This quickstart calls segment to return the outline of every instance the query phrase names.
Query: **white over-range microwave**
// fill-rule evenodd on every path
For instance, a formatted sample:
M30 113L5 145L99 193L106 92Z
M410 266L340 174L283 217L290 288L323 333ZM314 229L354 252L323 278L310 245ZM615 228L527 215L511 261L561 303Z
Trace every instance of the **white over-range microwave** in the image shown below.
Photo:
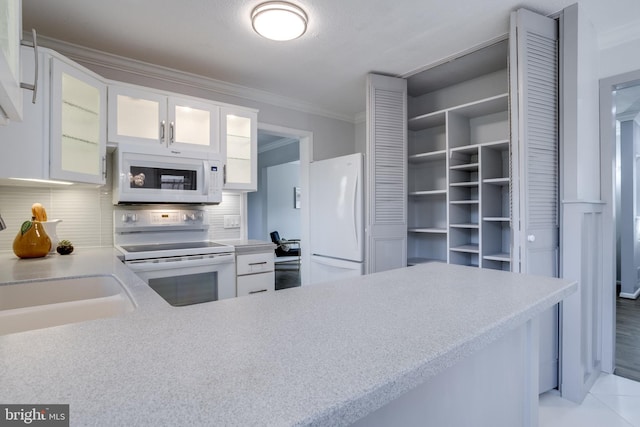
M171 150L165 153L153 148L127 144L119 144L114 155L113 170L113 204L132 203L183 203L216 204L220 203L222 199L223 175L223 162L221 156L215 153Z

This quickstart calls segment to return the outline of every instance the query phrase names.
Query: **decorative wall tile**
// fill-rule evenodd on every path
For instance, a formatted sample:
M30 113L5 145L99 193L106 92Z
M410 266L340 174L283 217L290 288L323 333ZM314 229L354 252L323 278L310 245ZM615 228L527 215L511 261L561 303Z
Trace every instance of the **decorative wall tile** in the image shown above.
M100 246L101 227L100 194L96 188L90 189L52 189L52 194L51 219L58 218L63 220L57 227L58 238L70 240L75 246L84 247Z
M35 189L24 187L0 187L0 214L3 218L7 227L5 231L0 231L0 251L12 251L13 241L17 234L23 222L31 219L31 208L32 204L38 202L42 204L45 208L49 217L53 218L50 213L51 201L51 195L49 189Z
M205 209L209 212L209 222L210 226L209 233L209 238L214 240L241 239L241 228L224 229L224 215L240 215L241 211L242 195L235 193L223 193L223 201L218 205L209 206Z
M0 232L0 252L11 252L13 241L23 221L31 219L31 205L36 202L43 204L50 219L63 219L57 228L57 234L60 239L68 239L77 247L113 247L113 210L111 188L107 186L96 188L79 187L47 188L0 186L0 212L7 226L7 230ZM234 193L223 193L223 202L219 205L212 205L205 208L208 213L210 226L209 237L216 240L239 239L241 235L241 228L224 229L224 215L240 215L242 208L242 195Z

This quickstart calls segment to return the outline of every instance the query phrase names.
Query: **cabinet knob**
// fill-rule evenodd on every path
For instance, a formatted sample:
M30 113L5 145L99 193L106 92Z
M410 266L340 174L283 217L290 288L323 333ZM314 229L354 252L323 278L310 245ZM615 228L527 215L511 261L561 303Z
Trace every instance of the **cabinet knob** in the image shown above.
M530 242L534 242L536 239L535 235L532 234L527 236L527 240Z

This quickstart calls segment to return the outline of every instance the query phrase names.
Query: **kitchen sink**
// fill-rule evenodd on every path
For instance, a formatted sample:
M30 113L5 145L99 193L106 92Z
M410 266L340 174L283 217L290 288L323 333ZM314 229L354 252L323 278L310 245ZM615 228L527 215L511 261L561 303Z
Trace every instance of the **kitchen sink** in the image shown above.
M0 335L26 331L114 316L135 310L135 304L122 283L112 275L95 275L90 276L29 281L4 285L0 285Z

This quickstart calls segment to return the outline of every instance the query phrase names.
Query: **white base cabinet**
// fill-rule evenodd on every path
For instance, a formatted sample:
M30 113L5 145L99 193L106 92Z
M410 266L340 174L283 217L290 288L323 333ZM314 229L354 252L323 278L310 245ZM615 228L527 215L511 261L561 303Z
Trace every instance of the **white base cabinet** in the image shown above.
M272 291L274 291L275 275L274 271L259 274L239 276L237 278L237 295L238 297L255 294Z
M275 290L275 276L273 258L274 256L273 251L270 247L269 250L261 252L245 254L238 254L236 258L236 267L237 273L236 284L237 288L236 291L238 297L254 294L273 291Z

